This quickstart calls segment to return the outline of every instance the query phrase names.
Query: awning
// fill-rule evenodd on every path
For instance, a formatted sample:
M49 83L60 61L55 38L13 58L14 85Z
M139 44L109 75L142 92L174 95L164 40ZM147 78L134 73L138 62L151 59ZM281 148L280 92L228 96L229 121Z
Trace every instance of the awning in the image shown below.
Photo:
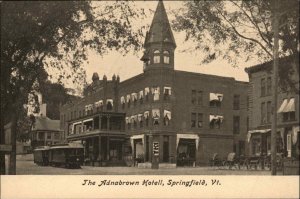
M250 142L251 136L253 133L260 133L262 134L271 132L271 129L262 129L258 130L252 130L248 131L247 137L247 141ZM284 128L278 128L277 130L277 134L279 132L283 142L283 146L284 144Z
M160 92L160 87L153 87L152 90L152 94L159 94Z
M144 113L144 117L147 119L149 116L149 111L145 111Z
M294 98L290 98L290 99L288 103L285 108L284 108L282 112L295 112L295 99Z
M215 101L213 100L222 101L223 97L223 94L215 93L210 93L209 97L210 95L210 101Z
M148 95L150 91L149 87L146 87L145 90L145 95Z
M134 135L130 137L130 140L132 149L134 149L134 140L137 139L142 139L142 143L144 146L144 134L139 134L141 135Z
M298 142L297 141L299 130L299 126L294 126L292 130L292 134L293 132L292 137L292 141L294 145Z
M125 97L123 95L121 98L121 104L125 104Z
M111 103L112 107L113 105L113 99L107 99L106 102L106 104Z
M84 120L83 119L83 123L91 121L93 121L93 118L88 119Z
M199 142L199 136L196 134L177 134L176 147L177 150L180 139L195 139L196 149L197 150L198 150Z
M126 97L127 104L129 102L131 98L131 97L129 93Z
M138 114L138 121L141 122L142 120L142 118L143 114Z
M171 120L171 112L167 110L164 110L164 118L166 115L168 119Z
M131 96L133 101L136 100L137 100L137 93L132 93Z
M126 124L132 123L130 121L130 117L127 117L125 118Z
M139 99L142 99L143 97L143 90L139 91Z
M286 106L287 106L288 102L288 100L286 99L284 99L280 107L277 112L278 113L282 113Z
M211 115L210 114L209 119L211 123L213 120L220 120L220 122L222 122L224 117L220 115Z

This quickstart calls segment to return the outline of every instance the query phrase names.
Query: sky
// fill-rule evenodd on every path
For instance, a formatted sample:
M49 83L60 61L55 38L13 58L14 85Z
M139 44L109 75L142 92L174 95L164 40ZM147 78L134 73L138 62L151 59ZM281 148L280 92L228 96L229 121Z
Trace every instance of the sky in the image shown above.
M208 64L201 64L201 51L188 51L182 52L190 47L194 43L184 41L185 34L182 32L176 32L173 30L174 37L177 45L175 52L175 70L179 70L200 73L216 75L220 76L233 77L237 80L244 81L248 81L248 76L244 69L245 68L257 64L257 62L253 61L244 62L240 60L239 66L234 68L225 60L216 60ZM104 73L110 80L114 73L115 74L120 76L121 82L138 74L143 73L143 63L139 60L142 56L143 52L142 50L135 55L130 52L124 56L117 52L113 51L101 56L92 51L89 52L88 63L84 64L84 69L86 70L87 78L87 82L90 84L92 75L96 71L102 80ZM153 11L148 13L146 18L136 22L137 26L142 23L150 26L157 5L156 1L141 1L137 2L134 2L136 7L139 8L149 9ZM174 18L172 11L182 7L182 1L164 1L164 3L170 23Z

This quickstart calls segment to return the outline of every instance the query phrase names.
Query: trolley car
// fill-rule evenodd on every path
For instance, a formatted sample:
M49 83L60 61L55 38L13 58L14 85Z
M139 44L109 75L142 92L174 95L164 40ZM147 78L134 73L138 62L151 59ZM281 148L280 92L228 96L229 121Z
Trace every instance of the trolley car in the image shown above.
M67 144L54 145L50 147L48 146L40 147L34 150L34 162L38 165L45 166L49 165L57 167L76 168L80 168L80 165L83 165L84 149L82 144L78 144L71 143Z
M41 166L47 166L49 163L49 151L50 147L48 146L41 146L43 147L39 147L35 149L33 153L34 155L34 163Z
M51 166L63 166L67 168L80 168L80 164L81 166L83 163L83 158L84 154L83 151L84 149L82 145L80 144L70 144L69 142L69 144L53 146L50 147L49 154L49 162Z

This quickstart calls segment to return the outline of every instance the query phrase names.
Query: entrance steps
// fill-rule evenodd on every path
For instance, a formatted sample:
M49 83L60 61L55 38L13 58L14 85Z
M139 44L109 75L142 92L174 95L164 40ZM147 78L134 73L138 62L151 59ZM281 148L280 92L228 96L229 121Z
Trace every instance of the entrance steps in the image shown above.
M159 168L168 168L168 169L172 168L176 168L176 164L174 163L159 163ZM145 169L151 169L152 167L152 163L150 162L147 162L143 163L138 163L138 168Z

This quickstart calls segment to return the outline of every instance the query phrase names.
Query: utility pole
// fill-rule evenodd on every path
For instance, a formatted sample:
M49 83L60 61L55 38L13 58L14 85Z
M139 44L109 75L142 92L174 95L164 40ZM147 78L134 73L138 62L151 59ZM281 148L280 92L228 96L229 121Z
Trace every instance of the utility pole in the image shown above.
M278 61L279 53L278 55L279 45L279 8L278 10L279 6L278 7L279 1L277 0L273 0L272 3L273 8L272 15L272 28L274 41L273 50L273 78L272 85L273 89L272 96L273 100L272 111L272 120L271 141L271 173L272 175L276 175L276 169L277 165L276 158L277 153L276 148L277 127L277 98L278 78Z

